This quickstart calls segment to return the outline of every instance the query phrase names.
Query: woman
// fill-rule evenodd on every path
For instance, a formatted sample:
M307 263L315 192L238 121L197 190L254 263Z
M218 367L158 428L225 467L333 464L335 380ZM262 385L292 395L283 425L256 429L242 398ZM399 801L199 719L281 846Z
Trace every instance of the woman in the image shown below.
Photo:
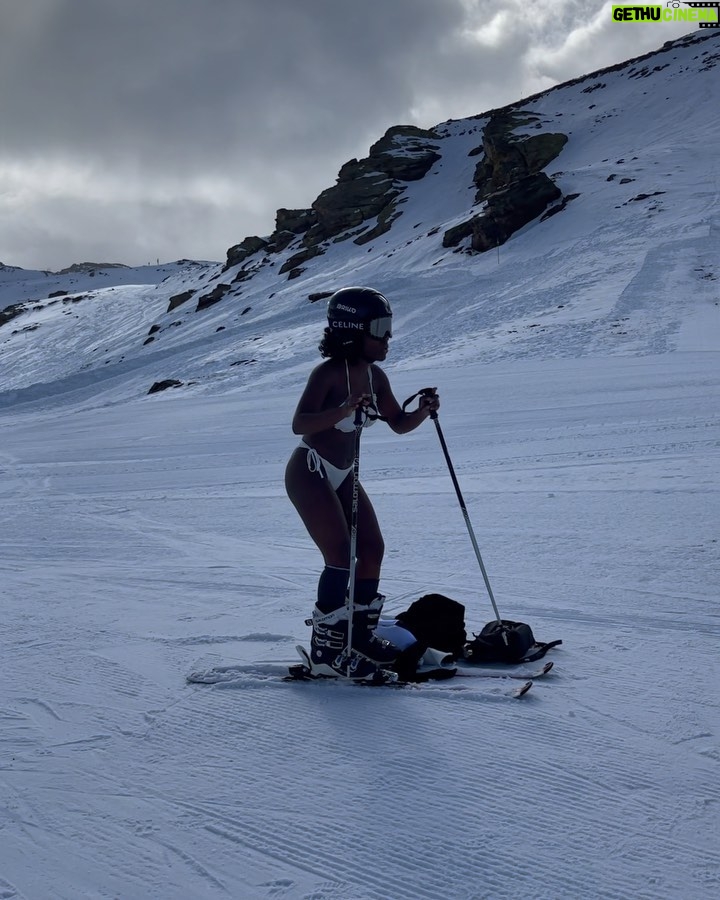
M436 389L425 389L416 410L404 413L392 392L387 376L377 364L387 358L393 313L385 296L367 287L348 287L333 293L328 303L328 324L319 348L326 360L312 371L292 419L292 431L303 438L288 462L285 479L287 493L326 562L319 580L316 605L312 614L311 661L317 674L348 676L358 680L374 680L380 668L394 660L397 650L374 635L384 598L377 592L385 546L374 510L361 484L358 488L357 536L352 646L348 651L348 607L346 597L350 572L350 523L353 489L352 473L356 438L355 415L360 408L365 428L382 418L398 435L413 431L440 406Z

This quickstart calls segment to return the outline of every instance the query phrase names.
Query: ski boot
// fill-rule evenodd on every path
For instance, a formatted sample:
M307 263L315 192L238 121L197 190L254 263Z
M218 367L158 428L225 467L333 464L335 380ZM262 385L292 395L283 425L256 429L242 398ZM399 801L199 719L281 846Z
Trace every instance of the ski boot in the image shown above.
M399 650L392 643L377 636L375 630L378 624L385 597L379 593L367 603L360 603L356 600L354 604L352 640L353 650L377 665L387 667L394 663L399 654Z
M307 623L312 625L312 634L310 644L310 661L312 666L311 675L316 676L349 678L350 680L377 683L386 683L397 679L395 673L387 672L379 665L358 651L354 646L349 652L347 647L348 633L348 607L344 605L325 614L316 607Z

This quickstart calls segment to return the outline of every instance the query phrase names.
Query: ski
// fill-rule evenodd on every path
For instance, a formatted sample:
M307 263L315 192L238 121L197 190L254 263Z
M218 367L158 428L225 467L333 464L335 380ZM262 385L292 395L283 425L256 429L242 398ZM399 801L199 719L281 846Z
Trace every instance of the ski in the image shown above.
M303 681L310 682L314 681L347 683L357 686L408 688L417 688L432 683L428 681L422 683L399 680L392 671L379 670L377 680L363 681L352 681L341 676L335 677L322 674L314 674L312 670L312 663L306 649L301 645L297 645L296 649L303 662L297 665L289 667L288 672L283 681ZM511 691L509 696L518 699L527 694L533 685L533 681L526 676L524 683ZM432 682L447 680L460 672L455 669L448 669L443 678L438 672Z
M419 682L399 680L394 672L380 670L378 679L369 681L355 681L350 678L314 673L306 649L299 644L297 649L302 661L294 665L278 663L259 663L247 665L213 666L213 668L192 672L185 678L188 684L214 685L220 688L238 688L264 685L301 684L317 684L359 687L385 687L412 690L468 690L468 685L445 684L457 674L462 677L479 678L520 678L523 682L507 693L495 694L495 699L506 697L517 699L526 695L533 685L533 678L550 671L552 664L546 664L540 671L527 673L477 672L469 668L449 669L441 676L437 674L431 680Z
M258 664L217 666L204 670L195 671L186 676L186 683L196 685L205 685L233 689L271 686L280 687L284 684L313 684L331 686L366 687L384 687L414 691L467 691L469 686L463 683L462 672L459 684L448 684L447 680L456 681L449 673L446 679L435 679L421 683L397 680L379 681L354 681L347 678L313 674L310 667L302 663L291 665L275 663L256 663ZM533 685L533 680L527 680L509 692L494 692L488 695L488 699L519 698L526 695Z
M464 666L461 665L458 670L458 674L462 676L481 678L506 679L529 680L534 680L542 677L548 674L552 669L554 664L552 661L548 661L540 668L534 671L505 672L485 671L477 671L474 667Z
M386 687L400 689L413 689L424 690L433 688L439 683L435 680L420 683L396 680L356 681L339 676L335 677L324 675L313 675L310 669L301 664L289 667L288 673L282 680L286 682L318 682L328 684L345 684L357 687ZM506 695L511 698L518 699L526 695L533 685L533 680L528 680L515 688ZM450 686L451 691L454 686Z
M510 696L514 698L518 699L526 695L533 685L533 681L527 681L515 689L511 692Z

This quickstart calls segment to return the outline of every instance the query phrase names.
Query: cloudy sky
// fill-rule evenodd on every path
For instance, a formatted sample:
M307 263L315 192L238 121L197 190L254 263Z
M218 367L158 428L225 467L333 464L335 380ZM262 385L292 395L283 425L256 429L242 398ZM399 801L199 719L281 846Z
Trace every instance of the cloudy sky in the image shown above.
M60 268L79 261L143 263L183 258L224 259L226 249L248 235L272 232L277 207L307 208L320 192L334 183L339 167L349 158L366 156L370 145L394 124L413 124L428 127L448 119L474 115L599 68L657 48L696 27L685 23L618 24L611 21L611 4L592 0L0 0L0 262L30 268Z

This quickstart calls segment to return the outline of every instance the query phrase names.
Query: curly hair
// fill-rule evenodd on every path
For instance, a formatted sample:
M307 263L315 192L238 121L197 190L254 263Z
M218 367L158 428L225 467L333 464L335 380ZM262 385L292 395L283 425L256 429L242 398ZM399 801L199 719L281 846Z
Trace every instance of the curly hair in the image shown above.
M361 356L364 332L356 332L351 335L340 334L326 326L318 348L322 357L343 360L350 362L357 361Z

